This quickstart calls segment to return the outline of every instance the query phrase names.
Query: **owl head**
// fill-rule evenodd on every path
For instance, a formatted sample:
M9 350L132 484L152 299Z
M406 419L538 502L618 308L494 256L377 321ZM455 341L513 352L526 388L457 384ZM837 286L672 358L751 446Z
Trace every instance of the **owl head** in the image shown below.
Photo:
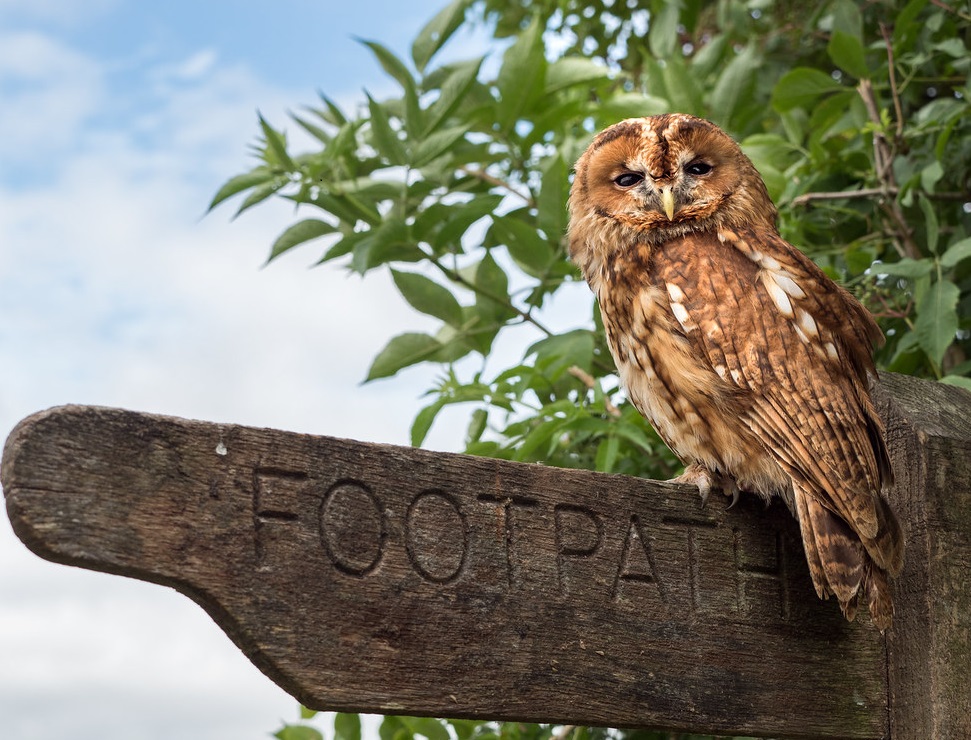
M670 114L624 120L600 132L577 162L569 202L571 217L570 233L571 255L582 265L582 250L620 248L632 241L656 245L694 231L714 231L723 227L751 227L775 229L776 210L756 169L732 138L709 121L685 114Z

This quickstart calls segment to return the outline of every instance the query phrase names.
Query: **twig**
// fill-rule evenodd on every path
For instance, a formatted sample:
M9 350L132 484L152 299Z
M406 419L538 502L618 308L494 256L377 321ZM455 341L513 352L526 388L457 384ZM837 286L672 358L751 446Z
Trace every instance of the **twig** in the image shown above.
M856 88L863 101L869 117L874 126L873 135L874 158L877 179L881 186L880 190L888 194L897 192L898 188L892 169L893 154L892 149L883 131L883 124L871 83L868 79L863 79ZM921 252L913 237L913 233L906 221L900 205L895 198L883 198L879 203L880 207L896 226L894 243L897 252L902 257L921 258Z
M815 192L805 193L797 197L792 200L792 205L805 205L812 201L823 200L832 200L866 198L881 196L896 195L897 191L896 188L889 191L885 188L866 188L857 190L847 191Z
M877 292L874 297L881 303L883 307L881 311L870 311L874 316L880 318L887 318L906 319L910 314L914 306L914 302L912 296L909 300L905 308L901 309L892 307L887 301L885 296Z
M895 143L901 143L903 136L903 114L896 81L892 40L890 31L887 25L881 22L880 28L887 50L890 89L894 106L896 120Z
M810 192L796 197L791 201L791 205L798 206L806 205L813 201L867 198L881 196L896 196L900 190L896 188L864 188L859 190ZM929 200L946 201L971 202L971 192L939 192L926 194Z
M574 365L569 368L568 372L579 380L590 390L594 390L596 386L596 381L591 375L578 366ZM610 400L605 393L604 398L605 408L610 415L616 418L620 417L622 413Z
M890 145L883 131L883 124L879 108L876 101L872 85L869 79L862 79L858 85L857 90L863 101L870 120L874 125L873 133L874 147L874 155L877 178L883 185L896 187L891 165L892 161L892 154Z
M426 253L426 258L448 278L477 294L509 309L525 322L533 325L548 337L553 336L553 332L536 319L530 311L525 311L514 304L505 297L496 294L491 291L484 289L462 276L458 271L450 269L439 260Z
M530 207L534 207L535 203L532 197L523 193L515 188L509 183L488 173L484 170L475 169L465 166L461 166L457 169L464 173L496 187L500 187L510 193L517 196L525 201Z
M971 14L962 13L961 11L956 8L950 6L941 0L930 0L931 4L943 9L956 15L960 18L966 21L971 21Z

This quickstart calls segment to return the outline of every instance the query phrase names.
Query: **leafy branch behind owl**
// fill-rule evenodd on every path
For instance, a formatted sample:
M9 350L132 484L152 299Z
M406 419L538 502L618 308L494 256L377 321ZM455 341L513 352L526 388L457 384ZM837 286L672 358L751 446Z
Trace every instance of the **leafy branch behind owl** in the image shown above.
M879 367L971 387L971 116L967 78L971 22L965 2L823 3L808 17L804 3L655 1L648 10L618 2L457 0L439 12L404 52L363 40L398 92L345 111L325 96L295 113L285 127L261 120L256 167L227 181L211 204L238 197L240 213L274 196L297 203L297 218L271 246L270 260L294 248L357 273L388 269L404 301L428 318L415 320L423 329L393 337L372 363L367 380L383 379L418 363L436 363L441 371L412 427L412 443L421 445L439 412L467 414L466 451L477 454L662 478L678 473L679 465L621 392L597 312L565 250L566 202L573 163L598 130L623 118L677 111L709 118L729 132L759 169L780 212L779 231L866 304L889 339L877 356ZM471 29L491 35L484 57L463 58ZM295 151L285 128L311 138L310 150Z

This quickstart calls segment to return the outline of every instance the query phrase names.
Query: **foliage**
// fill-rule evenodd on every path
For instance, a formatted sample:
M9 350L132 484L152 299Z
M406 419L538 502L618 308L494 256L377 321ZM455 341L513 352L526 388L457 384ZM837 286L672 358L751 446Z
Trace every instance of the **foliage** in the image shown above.
M867 302L889 337L877 360L884 368L971 385L967 318L971 291L971 119L967 81L969 19L961 4L916 0L865 4L834 0L806 16L805 5L757 0L653 2L648 10L609 0L519 0L518 4L454 0L421 30L406 59L375 41L363 41L399 93L348 113L326 97L291 118L316 144L310 152L294 154L285 133L260 117L259 165L222 186L211 205L242 195L238 214L275 195L297 203L302 216L272 244L270 259L311 242L323 250L319 263L337 262L358 273L388 268L403 299L439 324L434 333L412 331L390 339L369 368L368 381L388 377L417 362L439 363L443 371L412 428L412 443L420 446L441 408L461 403L471 408L465 449L476 454L661 477L670 474L676 463L646 423L623 402L593 302L587 324L561 327L549 304L579 277L564 249L570 166L597 129L625 117L677 110L708 117L734 134L759 168L781 210L780 231ZM435 64L438 52L463 25L485 25L500 39L492 56ZM487 361L499 341L523 352L517 365L495 369Z
M501 723L478 720L444 720L417 717L387 716L382 718L378 732L379 740L505 740L705 740L706 736L650 731L620 731L603 728L546 725L512 722ZM333 740L360 740L362 723L359 715L338 713L334 718ZM287 724L273 735L280 740L324 740L324 733L312 724L303 721L296 724ZM313 719L319 713L300 707L301 720Z
M580 280L564 249L570 166L597 130L623 118L678 110L709 118L735 135L763 175L780 211L780 232L861 297L878 318L889 340L876 357L883 368L970 386L971 311L971 93L967 81L971 16L961 0L830 0L811 7L793 0L650 0L649 4L611 0L454 0L428 23L403 57L375 41L363 41L398 92L346 112L326 96L291 119L315 144L310 151L296 154L284 131L259 118L258 166L225 182L210 207L240 196L239 214L274 196L294 202L301 215L272 245L268 259L309 244L320 250L319 264L337 263L356 273L387 269L404 301L438 325L433 333L414 331L392 338L372 363L367 380L383 379L420 362L438 363L442 372L412 427L412 443L420 446L441 409L461 403L470 409L466 448L469 453L657 477L676 473L674 460L647 424L622 398L593 298L573 285ZM381 739L540 740L564 736L562 727L385 718ZM496 43L485 57L437 63L440 51L460 28L488 29ZM565 295L588 306L583 323L564 326L557 314ZM490 361L497 346L518 348L520 359L497 369ZM571 728L576 740L602 740L609 731ZM347 714L335 740L358 740ZM320 737L290 725L280 739ZM658 734L625 732L626 740L645 740Z

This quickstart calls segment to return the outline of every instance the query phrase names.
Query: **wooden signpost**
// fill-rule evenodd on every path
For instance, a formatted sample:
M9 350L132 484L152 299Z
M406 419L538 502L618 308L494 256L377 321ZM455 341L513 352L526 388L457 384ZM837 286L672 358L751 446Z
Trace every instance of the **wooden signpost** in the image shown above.
M10 435L3 453L2 480L9 517L18 536L41 558L169 585L199 603L260 670L309 707L334 710L673 729L696 732L785 737L874 738L971 738L971 394L945 386L889 375L879 393L898 481L891 498L908 534L907 565L897 584L896 626L883 637L863 616L850 625L833 602L820 602L812 590L795 523L781 504L766 509L749 496L728 512L716 496L704 510L695 490L666 483L91 407L60 407L26 418Z

